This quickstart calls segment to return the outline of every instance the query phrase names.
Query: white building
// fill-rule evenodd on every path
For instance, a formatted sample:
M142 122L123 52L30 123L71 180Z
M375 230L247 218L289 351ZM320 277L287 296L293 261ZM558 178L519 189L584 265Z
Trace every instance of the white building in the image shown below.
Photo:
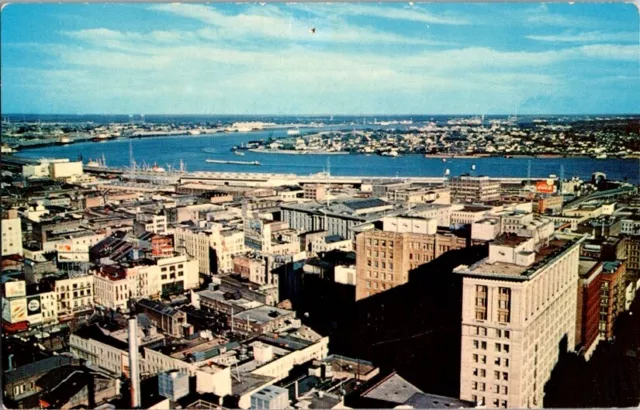
M568 350L574 347L576 322L578 267L580 248L583 238L575 240L547 239L537 248L534 239L502 234L490 246L489 257L471 266L460 266L454 271L463 276L462 332L460 398L490 407L517 408L539 408L543 406L544 387L558 359L561 342L566 337Z
M150 213L136 213L136 222L140 225L143 230L147 232L151 232L157 234L163 234L167 233L167 218L165 215L161 215Z
M22 166L22 173L25 177L30 179L33 178L49 178L49 163L41 163L39 164L28 164Z
M94 275L94 298L95 304L109 309L118 310L124 312L128 311L128 303L132 295L133 284L131 279L123 276L119 277L105 274L98 272Z
M2 241L2 256L16 255L22 255L22 240L21 219L17 216L17 211L12 209L6 212L6 218L3 218L1 222Z
M75 162L53 162L49 164L50 171L49 172L51 178L56 179L60 179L64 178L75 177L83 175L83 165L82 161L77 161Z
M336 266L334 271L335 279L334 277L335 282L348 285L356 286L356 269L355 265L351 266Z
M239 254L244 253L245 248L244 243L244 234L242 231L230 229L224 229L221 224L213 223L207 228L176 227L174 233L176 251L198 261L198 268L200 273L209 274L214 274L222 272L231 272L233 269L233 256ZM217 265L217 272L212 271ZM215 260L212 258L215 254Z
M624 217L621 220L621 233L629 235L636 235L640 234L640 216L634 216Z
M93 286L94 280L94 275L82 275L80 276L72 276L65 278L55 280L55 290L57 297L58 311L58 315L60 319L70 318L81 313L86 313L93 310L94 302Z

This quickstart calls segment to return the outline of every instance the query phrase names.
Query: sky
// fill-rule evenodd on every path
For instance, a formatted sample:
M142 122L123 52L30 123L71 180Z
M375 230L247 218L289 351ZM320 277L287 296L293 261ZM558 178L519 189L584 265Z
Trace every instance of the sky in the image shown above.
M517 114L640 114L640 30L638 9L633 4L611 3L485 3L438 3L192 4L161 4L18 4L6 6L1 13L1 99L3 113L59 114L257 114L284 115Z

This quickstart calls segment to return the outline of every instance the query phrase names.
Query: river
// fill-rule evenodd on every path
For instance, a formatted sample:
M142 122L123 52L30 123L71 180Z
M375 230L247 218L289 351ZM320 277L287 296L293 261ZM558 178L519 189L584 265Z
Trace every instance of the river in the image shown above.
M478 158L461 158L449 159L445 162L437 158L425 158L421 155L407 155L395 158L374 155L298 155L246 152L246 156L238 156L231 152L232 147L254 140L285 136L286 130L275 130L244 133L225 133L209 135L156 137L131 140L131 150L137 164L156 165L166 168L178 168L181 159L189 171L291 173L306 175L323 171L329 166L332 176L383 176L387 177L430 176L442 176L447 168L452 176L471 171L472 165L476 166L475 174L499 177L526 177L530 160L532 177L546 177L551 174L560 175L563 166L565 178L576 176L586 179L595 171L606 172L608 179L623 180L639 183L639 161L632 159L610 159L598 160L590 158L504 158L500 157ZM127 138L102 142L86 142L67 145L49 146L23 150L17 155L30 158L68 158L75 161L81 154L84 161L105 157L107 166L116 167L128 166L130 145ZM259 161L262 166L219 164L206 163L205 159L244 161Z

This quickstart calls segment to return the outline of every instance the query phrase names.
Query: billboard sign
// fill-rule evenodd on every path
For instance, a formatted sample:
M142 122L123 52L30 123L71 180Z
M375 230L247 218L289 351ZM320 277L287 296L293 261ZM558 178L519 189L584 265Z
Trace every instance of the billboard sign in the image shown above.
M6 282L5 285L4 294L6 298L23 297L26 295L26 286L24 281L12 281L10 282Z
M40 314L42 310L41 306L41 302L40 295L33 295L35 296L31 296L26 299L27 307L27 311L29 316L32 316Z
M546 180L542 181L537 181L535 186L536 188L536 192L539 193L554 193L556 188L555 184L553 180Z
M2 300L3 305L2 312L2 318L6 321L10 323L15 323L25 321L27 318L27 303L25 298L9 301L5 299Z
M84 262L89 262L89 249L88 245L59 244L56 248L58 255L58 262L71 262L75 261Z

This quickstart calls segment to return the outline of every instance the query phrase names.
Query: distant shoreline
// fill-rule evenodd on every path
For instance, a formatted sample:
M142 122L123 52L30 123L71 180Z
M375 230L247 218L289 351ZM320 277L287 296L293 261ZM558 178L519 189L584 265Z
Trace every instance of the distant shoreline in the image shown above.
M277 150L271 149L267 150L255 149L249 149L248 152L271 154L275 154L298 155L350 155L350 152L338 151L339 152L333 151L329 151L315 150L307 151L285 150Z

